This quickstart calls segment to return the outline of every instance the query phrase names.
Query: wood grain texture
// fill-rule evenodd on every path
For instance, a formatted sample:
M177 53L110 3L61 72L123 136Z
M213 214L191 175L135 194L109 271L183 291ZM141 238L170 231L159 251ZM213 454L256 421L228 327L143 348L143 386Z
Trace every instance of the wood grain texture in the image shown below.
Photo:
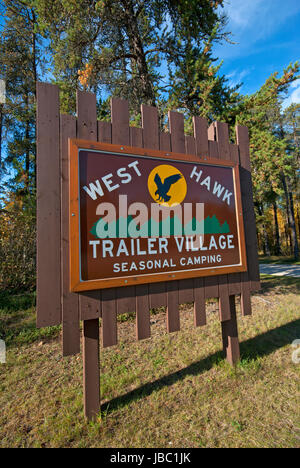
M98 125L97 121L96 98L95 94L82 91L77 91L77 138L93 141L97 141L97 135ZM83 294L81 293L79 297L80 316L81 320L90 320L95 319L101 315L100 295L98 291L91 291Z
M189 136L185 136L185 152L188 154L196 154L196 145L195 138L191 136L187 135Z
M117 310L116 293L116 289L108 289L101 292L102 298L102 324L101 328L102 342L103 347L113 346L117 344Z
M115 144L126 145L130 145L129 124L129 110L128 101L117 98L111 98L111 108L112 130L112 143Z
M171 136L171 151L179 153L186 153L186 138L184 134L184 119L183 114L178 113L169 111L169 124ZM175 282L174 286L170 292L167 287L167 295L174 295L174 291L177 287L178 291L178 302L183 303L192 302L194 299L193 284L193 280L181 280ZM179 310L178 306L174 312L169 311L171 303L168 298L168 315L169 313L168 322L168 327L174 327L170 320L174 320L174 324L175 328L179 326Z
M68 138L72 138L76 137L76 118L69 115L61 115L60 120L61 176L61 263L62 285L62 338L63 356L75 355L80 352L79 299L77 293L71 293L69 281L70 273L70 262L69 251L70 247L69 236L69 166L68 143Z
M178 287L177 282L167 282L167 311L166 315L167 329L168 333L169 333L181 330L180 329L179 302L178 291Z
M236 126L236 132L237 142L239 147L240 163L241 167L240 172L242 198L244 218L245 233L247 252L248 275L250 283L251 290L260 290L260 280L257 243L256 229L252 186L251 169L249 147L249 135L247 127L243 126Z
M155 149L159 149L159 132L158 113L157 108L149 106L143 105L141 107L143 135L144 144L142 145L146 148Z
M229 320L231 316L230 315L231 312L229 298L228 277L229 276L225 275L218 276L219 290L219 312L220 320L223 321ZM230 160L229 138L228 125L225 123L215 122L215 132L216 140L218 144L218 153L219 159L224 160Z
M204 157L208 157L209 153L208 144L208 127L207 120L204 118L196 116L197 117L193 117L193 121L194 135L196 147L196 153L202 160Z
M86 418L90 421L96 420L99 415L100 409L100 383L99 336L99 322L98 318L93 320L87 320L83 322L83 387L84 413Z
M61 324L61 270L60 266L61 210L60 198L61 194L60 179L60 143L59 132L60 128L59 105L59 90L57 86L44 83L37 83L37 328Z
M130 145L134 147L143 147L143 132L141 128L134 127L130 127Z
M150 315L149 300L149 296L148 285L147 284L143 285L136 286L136 337L138 340L147 338L151 336L150 327Z
M97 122L98 128L98 136L97 140L100 142L107 143L111 143L112 139L112 131L111 122L99 121Z
M206 311L205 296L204 279L202 278L196 278L192 281L194 281L194 324L196 327L199 326L204 326L206 323Z
M128 102L121 99L113 98L111 102L112 130L112 144L130 145L129 110ZM136 304L135 297L135 286L127 286L129 287L119 288L116 290L117 308L117 313L119 314L131 312L135 311ZM130 135L137 138L137 133Z
M230 300L231 319L223 322L221 322L223 347L224 353L228 362L232 365L237 364L240 358L240 352L238 336L238 332L236 316L235 296L230 296L229 302Z

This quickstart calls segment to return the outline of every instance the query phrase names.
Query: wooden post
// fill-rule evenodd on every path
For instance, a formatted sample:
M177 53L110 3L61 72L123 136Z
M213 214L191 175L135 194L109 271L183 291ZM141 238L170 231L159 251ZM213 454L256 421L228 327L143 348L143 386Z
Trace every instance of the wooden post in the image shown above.
M91 320L83 320L83 379L84 401L84 411L85 417L89 420L96 420L100 412L100 386L99 337L99 319L95 319Z
M230 310L231 316L230 320L224 321L221 322L222 332L223 348L227 361L232 365L236 365L240 358L240 352L238 336L238 331L236 315L235 295L229 296Z

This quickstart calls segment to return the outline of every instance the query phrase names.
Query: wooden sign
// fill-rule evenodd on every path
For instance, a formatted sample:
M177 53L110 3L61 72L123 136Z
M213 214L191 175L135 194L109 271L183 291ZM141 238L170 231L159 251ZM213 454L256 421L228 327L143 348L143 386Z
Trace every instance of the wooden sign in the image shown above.
M201 161L192 155L186 155L107 144L93 143L83 140L69 139L70 159L70 265L71 269L70 286L72 291L80 291L215 275L246 271L246 259L238 165L230 161L218 160Z
M168 113L169 131L161 132L157 108L141 105L141 128L130 126L129 102L118 98L111 99L111 122L97 120L96 94L77 90L77 115L60 114L59 86L37 82L37 327L45 327L62 324L63 356L76 355L83 349L83 396L85 416L90 420L98 418L100 410L100 379L99 346L108 347L118 344L118 314L136 312L136 338L140 340L151 337L151 309L165 307L166 330L170 333L178 331L186 325L180 321L180 304L193 303L191 310L196 327L206 325L206 299L218 297L224 354L231 364L237 363L240 357L235 301L238 295L242 315L251 315L251 292L260 289L255 219L253 203L248 129L243 126L236 126L236 144L230 140L228 124L214 121L210 126L200 115L193 117L193 135L184 135L184 115L172 111Z

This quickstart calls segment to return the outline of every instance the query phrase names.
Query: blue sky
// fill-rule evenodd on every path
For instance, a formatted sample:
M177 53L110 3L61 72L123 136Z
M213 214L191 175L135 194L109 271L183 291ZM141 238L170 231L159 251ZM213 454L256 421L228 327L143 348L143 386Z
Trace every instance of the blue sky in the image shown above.
M228 15L228 23L225 30L232 32L231 40L238 43L234 45L226 43L215 46L214 52L216 56L224 62L220 72L226 75L231 85L243 82L241 90L242 94L249 94L255 92L273 72L277 71L281 74L284 68L291 62L300 61L300 0L225 0L224 9ZM289 93L284 105L288 105L292 102L300 103L300 80L296 80L290 88Z

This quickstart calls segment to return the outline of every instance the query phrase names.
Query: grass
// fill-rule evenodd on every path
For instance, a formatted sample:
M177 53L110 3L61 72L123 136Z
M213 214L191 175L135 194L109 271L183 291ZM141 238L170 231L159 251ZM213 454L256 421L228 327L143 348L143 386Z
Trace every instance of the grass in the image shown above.
M192 309L189 304L181 307L181 333L165 334L165 314L162 308L151 319L152 338L139 342L134 341L134 321L123 318L119 323L119 345L101 351L101 391L102 399L101 416L97 422L87 424L83 418L82 395L82 369L81 356L61 358L60 327L39 331L34 331L34 294L0 295L1 338L7 337L7 364L0 364L0 447L180 447L300 447L299 410L299 376L300 366L292 362L292 342L300 337L300 281L295 278L264 276L262 282L263 290L252 297L253 317L238 318L241 347L241 362L233 369L222 357L220 327L216 302L210 301L207 307L208 325L195 329L192 324Z
M298 261L297 262L293 256L268 256L260 255L259 258L259 262L265 264L291 264L300 265L300 260Z

